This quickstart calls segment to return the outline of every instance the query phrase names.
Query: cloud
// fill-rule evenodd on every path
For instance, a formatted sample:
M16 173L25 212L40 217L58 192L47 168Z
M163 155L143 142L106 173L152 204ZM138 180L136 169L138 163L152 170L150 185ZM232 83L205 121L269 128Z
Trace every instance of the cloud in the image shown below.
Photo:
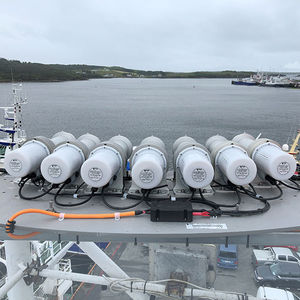
M119 65L132 68L178 71L236 69L252 70L263 69L279 70L289 62L297 61L300 54L300 17L299 0L225 0L150 0L88 0L84 1L38 0L0 1L0 57L48 63L82 63L102 65Z
M300 62L298 61L293 61L295 62L286 63L288 64L284 65L284 68L290 70L295 70L300 71Z

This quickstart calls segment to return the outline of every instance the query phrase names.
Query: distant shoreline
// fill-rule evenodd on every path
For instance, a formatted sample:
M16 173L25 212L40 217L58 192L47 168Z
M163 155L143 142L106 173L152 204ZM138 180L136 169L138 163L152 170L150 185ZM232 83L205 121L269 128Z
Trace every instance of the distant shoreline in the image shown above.
M247 71L233 71L229 70L223 71L208 71L186 72L149 71L130 69L117 66L107 67L109 66L83 65L45 64L26 62L21 62L17 60L8 60L0 57L0 82L22 81L26 82L30 81L35 82L56 82L82 80L94 79L101 78L105 79L114 78L160 78L158 79L171 78L177 79L184 78L237 78L246 77L256 73L255 72Z
M184 72L151 71L130 69L117 66L107 67L109 66L83 65L45 64L26 62L21 62L17 60L7 60L3 58L0 58L0 82L10 82L14 81L19 82L56 82L73 81L95 79L126 78L146 78L169 79L194 79L225 78L229 79L236 78L242 78L249 77L257 72L251 71L234 71L230 70L220 71L206 71ZM273 75L278 74L274 72Z
M227 77L195 77L191 78L175 77L162 78L152 77L147 77L141 78L137 77L133 78L119 77L116 77L112 78L96 78L80 79L68 80L70 79L62 80L16 80L12 81L11 79L9 80L0 80L0 84L3 83L21 82L44 83L57 83L66 82L71 81L69 82L83 81L87 81L95 79L107 80L114 79L130 79L128 80L135 79L156 79L160 80L171 79L216 79L227 79L229 80L236 79L236 77L231 77L233 78Z

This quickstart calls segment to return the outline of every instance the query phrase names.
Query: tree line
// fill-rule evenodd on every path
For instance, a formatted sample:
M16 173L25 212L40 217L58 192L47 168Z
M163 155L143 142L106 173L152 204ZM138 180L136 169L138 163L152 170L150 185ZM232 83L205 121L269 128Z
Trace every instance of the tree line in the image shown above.
M152 71L129 69L116 66L110 67L106 66L86 65L78 65L74 64L70 65L54 64L43 64L39 63L23 62L16 60L8 60L0 57L0 81L4 82L17 81L57 81L80 80L85 80L95 78L126 78L130 77L161 78L235 78L248 77L255 72L240 72L234 71L206 72L174 72Z

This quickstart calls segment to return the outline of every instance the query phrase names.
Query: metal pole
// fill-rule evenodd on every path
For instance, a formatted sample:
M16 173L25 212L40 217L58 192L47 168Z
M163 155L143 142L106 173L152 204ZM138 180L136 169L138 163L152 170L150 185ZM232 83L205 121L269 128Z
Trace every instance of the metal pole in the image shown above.
M92 284L105 285L109 286L111 282L118 280L123 280L120 278L106 278L102 276L88 275L79 273L65 272L47 269L40 271L39 275L43 277L59 279L71 280L73 281L90 283ZM132 287L133 292L138 297L135 299L142 299L141 296L143 296L144 290L150 294L154 294L159 293L166 295L165 289L165 285L161 284L154 283L148 282L145 286L145 281L136 281L133 279L131 284L130 280L121 282L119 283L123 286L129 291ZM186 288L183 296L188 297L194 296L195 297L200 297L219 300L237 300L242 298L241 293L237 294L230 292L226 293L226 292L217 291L213 289L203 289L203 290L195 288L195 289ZM259 300L259 299L248 294L248 300Z
M124 271L93 242L80 242L79 246L106 274L112 277L121 278L126 279L124 278L129 278L129 277ZM137 295L128 291L126 291L129 297L130 297L135 300L145 300L149 299L149 296L145 295Z
M6 260L4 260L4 259L0 257L0 263L4 263L2 264L6 265Z
M112 277L121 278L127 278L129 277L119 266L98 247L95 243L91 242L80 242L79 246L96 264L107 274Z
M5 241L6 261L7 273L8 281L12 280L16 274L20 272L19 264L26 264L31 262L31 258L30 243L29 241L16 241L11 240ZM33 289L32 285L27 286L23 280L21 280L14 285L7 294L9 300L16 300L33 299Z
M54 267L54 265L56 265L59 261L60 260L64 257L69 249L74 243L75 242L70 242L62 249L47 263L49 269L50 268Z
M19 271L9 278L5 284L0 288L0 299L2 299L2 297L6 297L5 296L12 287L21 279L22 279L23 275L23 270L19 269Z

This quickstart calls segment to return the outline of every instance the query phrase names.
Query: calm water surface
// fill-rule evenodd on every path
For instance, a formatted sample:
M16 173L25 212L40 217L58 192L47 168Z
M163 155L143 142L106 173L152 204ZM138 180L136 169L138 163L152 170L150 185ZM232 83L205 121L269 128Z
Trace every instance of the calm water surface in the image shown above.
M269 137L284 143L299 124L300 90L238 86L232 86L229 79L96 79L96 80L54 83L23 83L24 89L29 99L30 103L24 107L24 126L29 136L41 135L50 136L58 131L63 130L70 132L77 136L89 132L98 136L102 139L107 139L114 135L119 134L127 136L134 144L138 144L145 136L154 135L161 137L170 151L172 144L177 137L184 135L190 135L203 144L209 136L219 133L229 138L245 130L256 137L261 131L265 137ZM0 106L9 104L8 97L12 85L1 83L0 88Z
M145 136L155 135L163 139L170 154L172 144L178 137L187 134L204 143L209 136L219 133L229 138L245 130L256 137L259 133L285 144L289 136L291 141L294 131L299 126L300 90L238 86L232 86L230 80L226 79L109 79L105 79L76 82L48 83L24 83L24 89L30 101L28 105L24 107L24 126L29 136L43 135L50 136L58 131L63 130L70 132L77 136L89 132L98 136L102 139L107 139L119 133L128 137L134 144L138 144ZM249 293L255 296L257 288L253 280L253 269L250 263L252 250L247 248L243 245L239 245L239 268L234 275L218 271L215 288L221 290L231 290ZM0 106L9 104L10 84L0 84ZM137 271L127 270L126 265L122 266L127 273L135 277ZM99 290L94 289L95 296L90 295L89 299L99 299ZM108 299L128 299L128 296L118 296ZM140 276L148 278L147 267ZM232 286L232 277L236 278Z

